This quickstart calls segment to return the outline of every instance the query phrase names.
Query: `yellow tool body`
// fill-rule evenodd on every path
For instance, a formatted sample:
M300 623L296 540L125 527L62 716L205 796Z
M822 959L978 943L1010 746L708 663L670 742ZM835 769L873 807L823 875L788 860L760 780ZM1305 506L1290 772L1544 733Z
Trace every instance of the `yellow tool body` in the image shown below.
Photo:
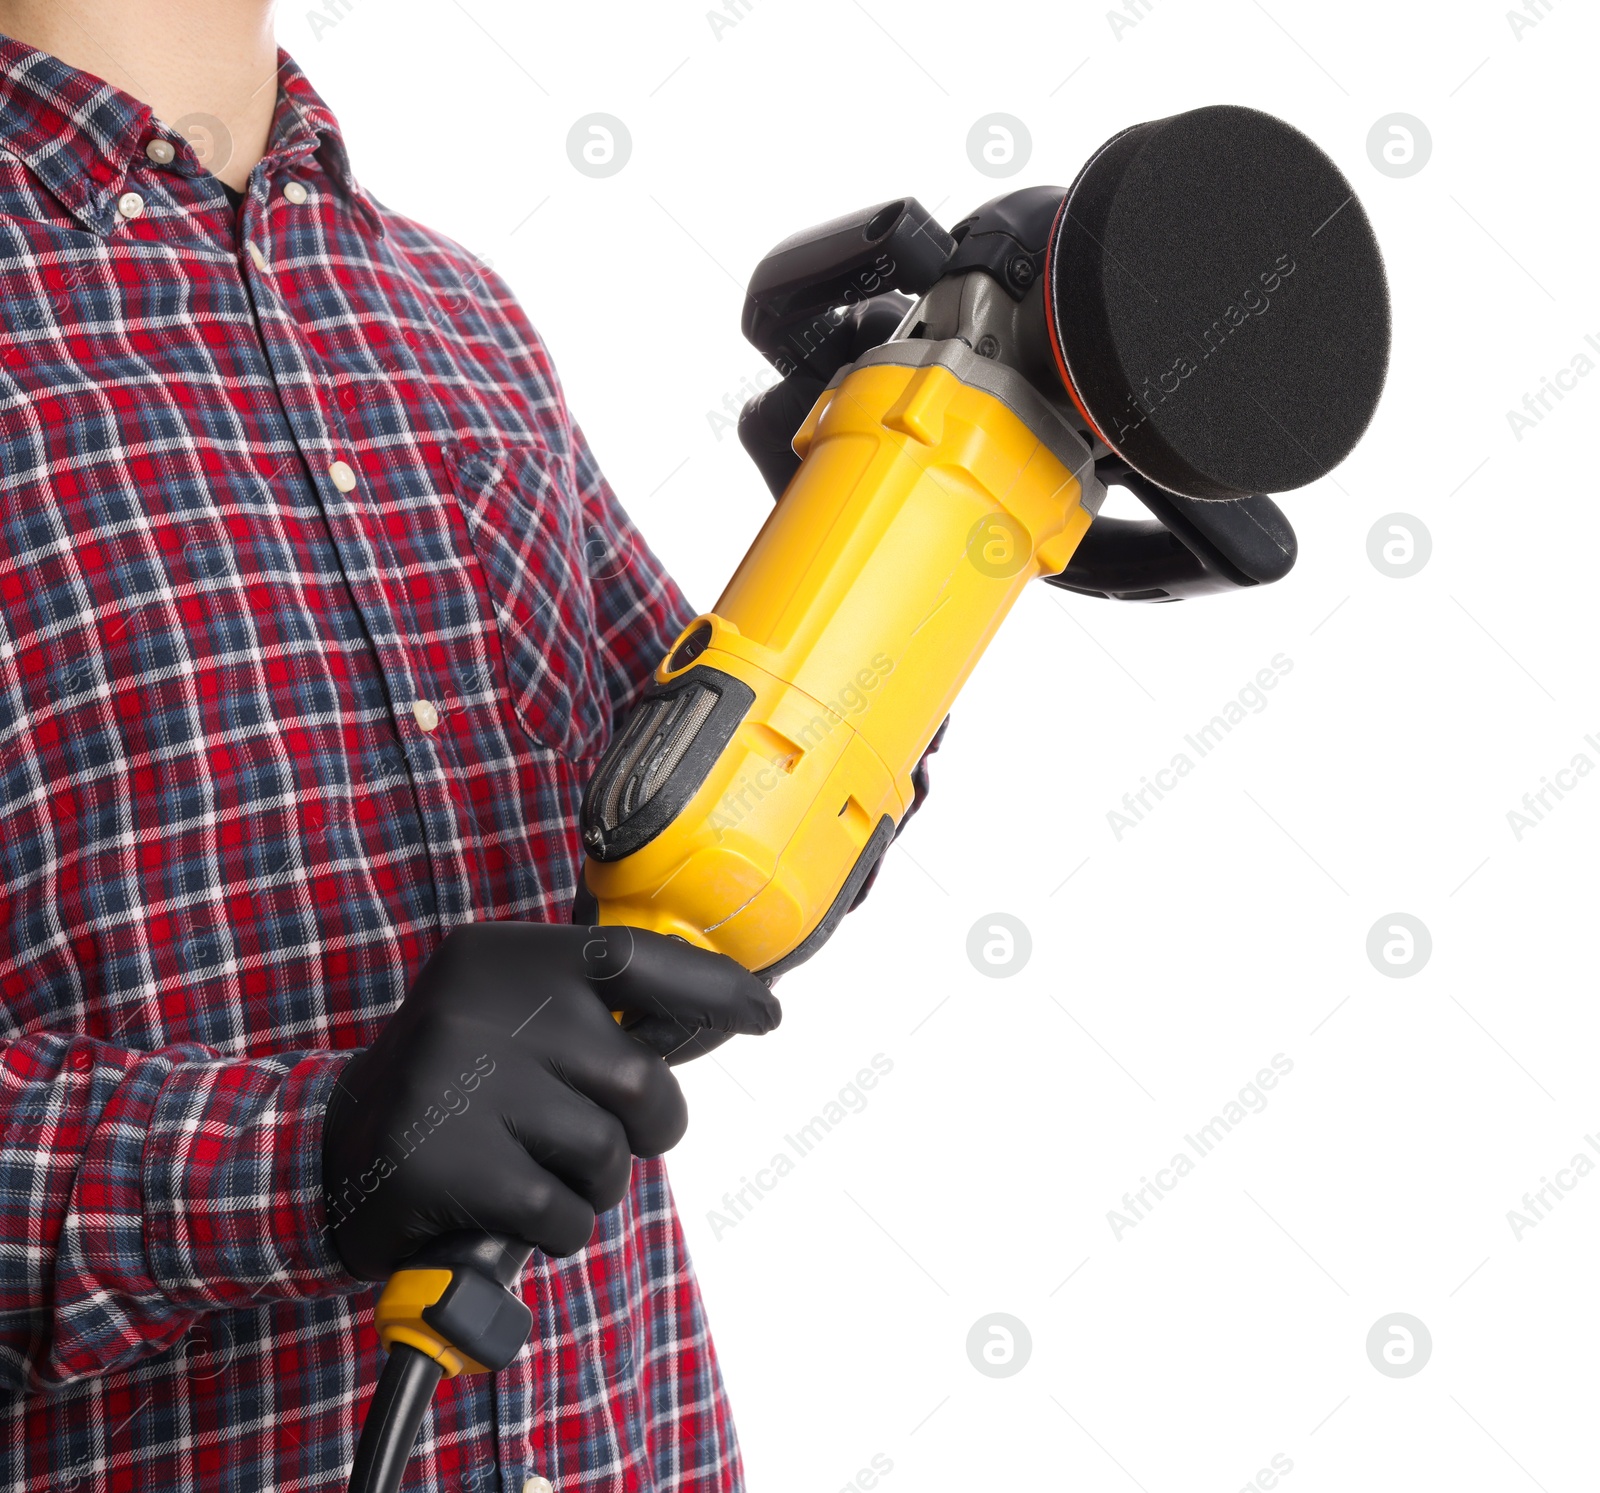
M1063 570L1099 505L1087 448L1048 404L1016 377L952 343L892 344L852 367L817 402L794 440L802 463L711 613L693 621L653 676L657 687L714 678L725 693L741 686L749 702L687 799L664 826L631 854L587 861L586 875L602 921L677 935L761 971L777 969L829 929L844 896L874 862L913 800L912 771L1002 620L1030 579ZM477 1308L464 1300L445 1316L446 1291L475 1284L448 1250L437 1250L392 1275L376 1307L376 1325L386 1349L403 1342L436 1362L446 1377L486 1368L460 1347L459 1323ZM613 789L673 724L651 732L648 697L608 751ZM586 823L605 812L607 769L603 762L585 808ZM514 1254L489 1254L508 1281Z
M873 861L913 800L912 771L1001 621L1031 578L1063 569L1093 517L1074 463L1088 452L1042 399L1019 398L1020 379L999 394L961 374L1003 375L959 344L899 343L855 364L818 400L794 441L801 465L712 611L692 624L654 675L659 686L708 670L746 685L753 698L731 737L673 820L634 852L611 859L591 848L586 881L599 906L599 921L675 934L763 972L779 966L817 932L875 839ZM603 792L585 814L604 811Z

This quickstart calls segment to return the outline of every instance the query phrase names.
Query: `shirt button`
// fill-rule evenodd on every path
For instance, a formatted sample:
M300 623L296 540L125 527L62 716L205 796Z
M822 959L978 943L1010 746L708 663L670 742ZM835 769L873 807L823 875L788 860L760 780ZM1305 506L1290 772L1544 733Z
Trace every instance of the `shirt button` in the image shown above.
M440 719L438 709L430 700L420 699L413 702L412 711L417 724L422 731L430 733L436 729Z
M174 146L168 141L158 137L148 142L145 148L146 155L154 163L164 166L172 163L176 154Z
M248 241L247 246L247 251L258 272L266 272L268 265L266 257L254 241Z
M136 192L129 191L123 194L118 199L117 208L119 215L125 219L133 219L142 215L145 206L143 197Z
M344 460L338 460L329 465L328 474L336 489L342 493L348 493L354 490L357 484L357 479L354 471Z
M284 196L291 204L302 205L308 200L309 193L304 185L296 181L291 181L284 186Z
M553 1486L548 1479L541 1476L527 1478L522 1485L522 1493L553 1493Z

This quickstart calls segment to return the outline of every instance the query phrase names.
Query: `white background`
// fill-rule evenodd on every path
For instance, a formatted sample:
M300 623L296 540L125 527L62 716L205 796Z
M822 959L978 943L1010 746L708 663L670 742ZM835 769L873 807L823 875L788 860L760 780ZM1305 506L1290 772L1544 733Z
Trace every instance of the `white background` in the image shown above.
M508 275L541 330L611 481L697 606L709 606L767 510L765 490L732 437L707 418L764 365L737 331L745 276L777 239L840 211L911 192L949 223L1008 186L1067 181L1099 142L1124 125L1211 103L1244 103L1285 117L1319 141L1355 184L1386 254L1396 317L1390 383L1369 435L1335 476L1283 500L1302 540L1299 567L1277 587L1169 607L1118 605L1037 588L1025 597L958 703L927 807L893 852L872 898L816 961L783 981L784 1027L683 1071L695 1117L672 1168L742 1436L752 1490L850 1489L876 1454L892 1489L1241 1490L1278 1454L1289 1490L1594 1488L1599 1179L1584 1179L1519 1240L1506 1215L1600 1131L1591 937L1600 774L1585 779L1518 841L1506 814L1600 735L1592 637L1597 535L1592 451L1600 377L1587 377L1518 441L1506 414L1600 336L1594 241L1596 14L1565 0L1518 33L1502 3L1132 0L1138 21L1117 34L1102 3L752 0L718 35L702 0L558 7L499 0L329 0L331 13L284 10L280 32L346 126L360 179L384 202L453 235ZM1280 652L1294 668L1218 749L1119 841L1106 815ZM1116 1238L1106 1216L1279 1052L1294 1070L1144 1221ZM733 1228L714 1228L710 1213L880 1052L893 1071ZM625 120L634 148L622 172L593 181L568 164L568 128L596 110ZM1018 116L1033 135L1026 169L997 183L968 162L968 129L993 110ZM1013 978L989 979L967 960L967 930L996 910L1026 923L1033 954ZM1386 979L1367 958L1368 929L1395 911L1423 920L1433 957L1412 978ZM1369 1328L1396 1311L1427 1324L1433 1355L1411 1378L1380 1375L1365 1351ZM1013 1377L987 1378L968 1361L968 1329L994 1311L1026 1323L1032 1356ZM1368 531L1395 511L1420 518L1434 541L1425 569L1395 580L1368 560ZM1368 130L1394 111L1419 117L1433 137L1425 169L1393 179L1369 161Z

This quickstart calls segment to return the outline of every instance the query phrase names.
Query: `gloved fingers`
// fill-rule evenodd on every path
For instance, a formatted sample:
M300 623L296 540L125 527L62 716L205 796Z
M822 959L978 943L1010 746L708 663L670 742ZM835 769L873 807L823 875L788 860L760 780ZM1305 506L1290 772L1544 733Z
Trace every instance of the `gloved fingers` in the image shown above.
M930 786L929 771L929 758L939 749L950 723L951 718L947 715L910 774L913 790L913 800L896 826L891 842L901 834L927 798ZM853 912L862 904L875 883L887 857L881 854L865 878L847 910Z
M833 332L803 368L796 369L778 383L759 392L743 405L736 430L742 447L756 465L774 498L780 497L801 462L793 449L793 438L826 386L827 377L889 338L913 303L907 297L891 292L851 306Z
M616 1119L624 1131L630 1153L642 1157L658 1156L676 1145L688 1127L687 1101L669 1067L654 1051L627 1035L598 1001L581 1016L586 1036L544 1056L544 1066L563 1084ZM605 984L592 987L607 1000Z
M731 1040L734 1034L730 1032L714 1032L673 1017L657 1014L640 1017L624 1022L623 1030L649 1047L673 1067L710 1052Z
M763 1035L781 1023L782 1007L766 985L731 958L694 947L682 939L631 928L612 926L592 928L585 949L585 965L591 986L610 1009L638 1015L665 1017L681 1025L737 1034Z
M896 837L915 813L920 809L928 794L930 785L929 774L929 759L940 747L950 725L950 716L947 715L927 746L911 774L914 793L913 800L896 829Z
M613 1114L566 1086L548 1082L523 1085L504 1105L503 1116L509 1133L535 1161L586 1201L598 1213L615 1207L625 1195L631 1175L632 1156L625 1127Z
M486 1145L449 1193L464 1216L443 1221L441 1232L458 1227L508 1233L554 1256L568 1256L583 1248L593 1233L597 1211L558 1177L534 1160L508 1131L503 1144Z
M744 406L738 418L737 434L743 448L758 468L774 499L780 497L801 462L793 449L793 438L825 387L823 380L804 370L800 370L753 396Z

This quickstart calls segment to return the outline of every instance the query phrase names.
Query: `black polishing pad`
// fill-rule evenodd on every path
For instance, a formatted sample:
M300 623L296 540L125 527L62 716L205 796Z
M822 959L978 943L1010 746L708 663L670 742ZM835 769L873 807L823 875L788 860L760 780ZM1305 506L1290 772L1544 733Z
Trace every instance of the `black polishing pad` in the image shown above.
M1382 260L1371 226L1350 185L1331 160L1306 136L1273 116L1238 106L1211 106L1132 127L1106 142L1080 173L1055 220L1046 267L1047 307L1059 370L1099 432L1131 465L1167 489L1194 498L1227 499L1292 490L1327 474L1349 454L1371 419L1384 381L1390 342L1389 301Z

